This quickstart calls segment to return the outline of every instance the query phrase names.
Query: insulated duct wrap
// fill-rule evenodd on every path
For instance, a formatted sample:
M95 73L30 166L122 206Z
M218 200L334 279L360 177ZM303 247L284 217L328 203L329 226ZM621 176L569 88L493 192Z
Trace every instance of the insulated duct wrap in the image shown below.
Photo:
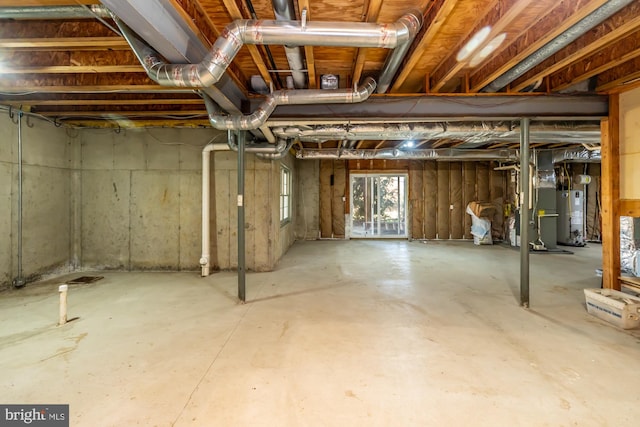
M554 164L570 161L575 161L583 163L599 163L601 160L601 155L599 150L588 150L584 148L570 148L566 149L557 149L553 150L552 160Z
M425 123L372 124L322 125L310 127L274 127L272 130L275 136L286 138L298 138L304 142L321 143L332 140L426 140L447 138L465 142L459 147L466 148L475 148L491 142L508 142L519 143L519 126L509 122L427 122ZM531 142L564 143L600 143L600 132L599 125L588 123L567 123L563 122L555 123L539 122L532 125L530 133Z
M385 159L439 160L448 161L473 160L488 160L517 161L519 157L518 150L510 150L506 149L494 150L450 149L403 150L395 149L368 150L364 149L359 150L341 149L321 149L317 150L303 149L296 152L296 158L301 159L339 159L352 160Z
M626 216L622 216L620 219L620 260L621 270L626 273L631 274L637 277L640 276L640 246L640 219Z

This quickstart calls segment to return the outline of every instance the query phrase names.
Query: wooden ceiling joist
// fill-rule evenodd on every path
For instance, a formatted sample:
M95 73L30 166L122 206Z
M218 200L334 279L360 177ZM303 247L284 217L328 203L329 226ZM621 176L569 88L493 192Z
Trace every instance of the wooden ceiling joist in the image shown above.
M589 31L573 43L542 62L512 83L511 90L517 92L534 83L544 77L556 71L597 51L636 30L640 27L640 3L636 2L631 4L626 8Z
M250 54L250 55L258 69L267 86L273 85L273 82L267 67L263 59L257 46L255 45L245 45ZM236 20L245 18L242 14L238 6L234 0L223 0L224 5L232 19Z
M151 119L132 119L128 118L127 121L115 119L105 119L101 120L97 119L81 120L75 119L63 120L59 120L58 123L68 126L73 127L106 128L138 128L161 127L205 128L211 128L210 121L203 119Z
M0 7L21 6L67 6L71 4L74 5L85 5L100 4L100 0L0 0Z
M352 72L354 82L359 83L363 70L366 57L367 49L365 48L359 48L356 52L356 57ZM376 23L382 6L383 0L372 0L369 2L368 9L366 15L365 22Z
M0 86L0 93L7 94L29 94L36 93L51 94L56 93L64 94L79 93L83 94L114 93L170 93L174 92L179 93L191 93L195 90L192 88L180 88L156 85L115 84L111 85L79 85L70 87L65 85L28 85L16 87L15 85L5 86Z
M58 117L78 118L83 117L103 117L107 118L128 117L143 117L148 118L153 117L157 117L161 118L169 116L173 116L177 117L182 116L186 116L207 117L207 111L203 109L199 110L172 110L140 111L129 111L123 110L101 111L48 111L39 113L44 116L53 118Z
M400 70L402 70L395 80L390 92L395 93L400 92L402 86L405 82L413 69L418 63L445 23L447 19L460 0L435 0L425 15L423 21L423 25L416 39L417 43L414 48L410 50Z
M0 39L0 51L12 50L17 51L25 50L26 51L63 51L72 50L76 51L85 50L127 50L130 48L128 43L122 37L66 37L62 38L48 38Z
M591 78L608 70L640 56L640 30L620 40L606 49L601 50L582 60L574 63L550 75L550 85L553 91L561 91L583 81Z
M59 65L57 66L15 67L11 68L4 67L0 67L0 75L25 74L72 74L95 73L138 73L145 72L141 65L82 65L78 66L74 65Z
M17 99L0 99L0 104L17 105L42 106L76 106L80 104L88 106L109 105L120 105L124 106L141 105L204 105L203 99L183 99L179 98L167 99L105 99L106 100L94 99L81 100L73 99L48 99L44 100L26 99Z
M486 44L502 33L515 18L530 5L530 0L494 0L488 9L483 19L479 21L474 28L470 29L467 35L451 53L436 69L432 74L431 91L438 92L447 84L458 75L458 74L468 63L472 56L464 61L457 61L456 57L460 49L479 31L484 27L491 26L491 31L484 44L478 47L475 51L480 51Z
M500 53L471 74L470 85L470 92L477 92L520 62L581 20L596 9L604 4L608 0L564 0L560 2L551 2L548 14L532 26Z
M602 73L598 76L597 91L604 92L636 83L640 80L640 57L637 57L620 65L610 69Z
M304 48L307 67L309 88L314 89L318 87L316 75L316 67L315 63L314 50L312 46L305 46ZM311 20L311 15L309 1L307 0L298 0L298 9L301 15L303 10L306 10L306 20Z

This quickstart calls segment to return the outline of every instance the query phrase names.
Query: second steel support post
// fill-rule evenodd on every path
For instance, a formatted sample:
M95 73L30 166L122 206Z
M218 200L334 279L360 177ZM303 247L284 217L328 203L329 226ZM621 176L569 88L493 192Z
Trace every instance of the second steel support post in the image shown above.
M238 297L241 301L245 301L245 225L244 194L245 169L244 165L245 161L245 139L246 131L238 131L238 146L237 157L238 161L237 168L238 168L237 175L237 201L238 211L237 213L238 227L237 233L238 237Z
M529 307L529 231L530 213L529 206L530 188L529 184L531 179L530 173L529 138L529 130L530 118L522 118L521 123L520 148L520 169L521 177L520 184L521 188L520 197L520 296L520 302L523 307Z

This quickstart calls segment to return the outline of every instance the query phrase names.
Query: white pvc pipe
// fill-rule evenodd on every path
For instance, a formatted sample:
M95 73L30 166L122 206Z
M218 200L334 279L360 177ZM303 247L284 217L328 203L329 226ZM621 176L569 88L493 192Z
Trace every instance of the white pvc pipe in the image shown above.
M59 285L59 297L60 301L59 308L59 318L58 325L61 326L67 323L67 297L68 287L65 283L65 285Z
M213 151L229 151L230 147L226 144L214 143L209 143L203 148L202 155L202 254L199 262L201 267L201 276L204 277L208 276L210 272L210 197L210 153Z

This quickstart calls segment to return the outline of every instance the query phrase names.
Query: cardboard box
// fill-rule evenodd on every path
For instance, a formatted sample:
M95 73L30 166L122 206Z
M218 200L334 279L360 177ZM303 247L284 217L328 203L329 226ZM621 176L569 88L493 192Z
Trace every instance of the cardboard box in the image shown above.
M594 316L613 324L623 329L632 329L640 326L640 297L638 297L612 289L584 289L587 311Z
M474 215L480 218L487 218L491 220L497 212L497 207L493 203L472 201L466 206L472 211Z

